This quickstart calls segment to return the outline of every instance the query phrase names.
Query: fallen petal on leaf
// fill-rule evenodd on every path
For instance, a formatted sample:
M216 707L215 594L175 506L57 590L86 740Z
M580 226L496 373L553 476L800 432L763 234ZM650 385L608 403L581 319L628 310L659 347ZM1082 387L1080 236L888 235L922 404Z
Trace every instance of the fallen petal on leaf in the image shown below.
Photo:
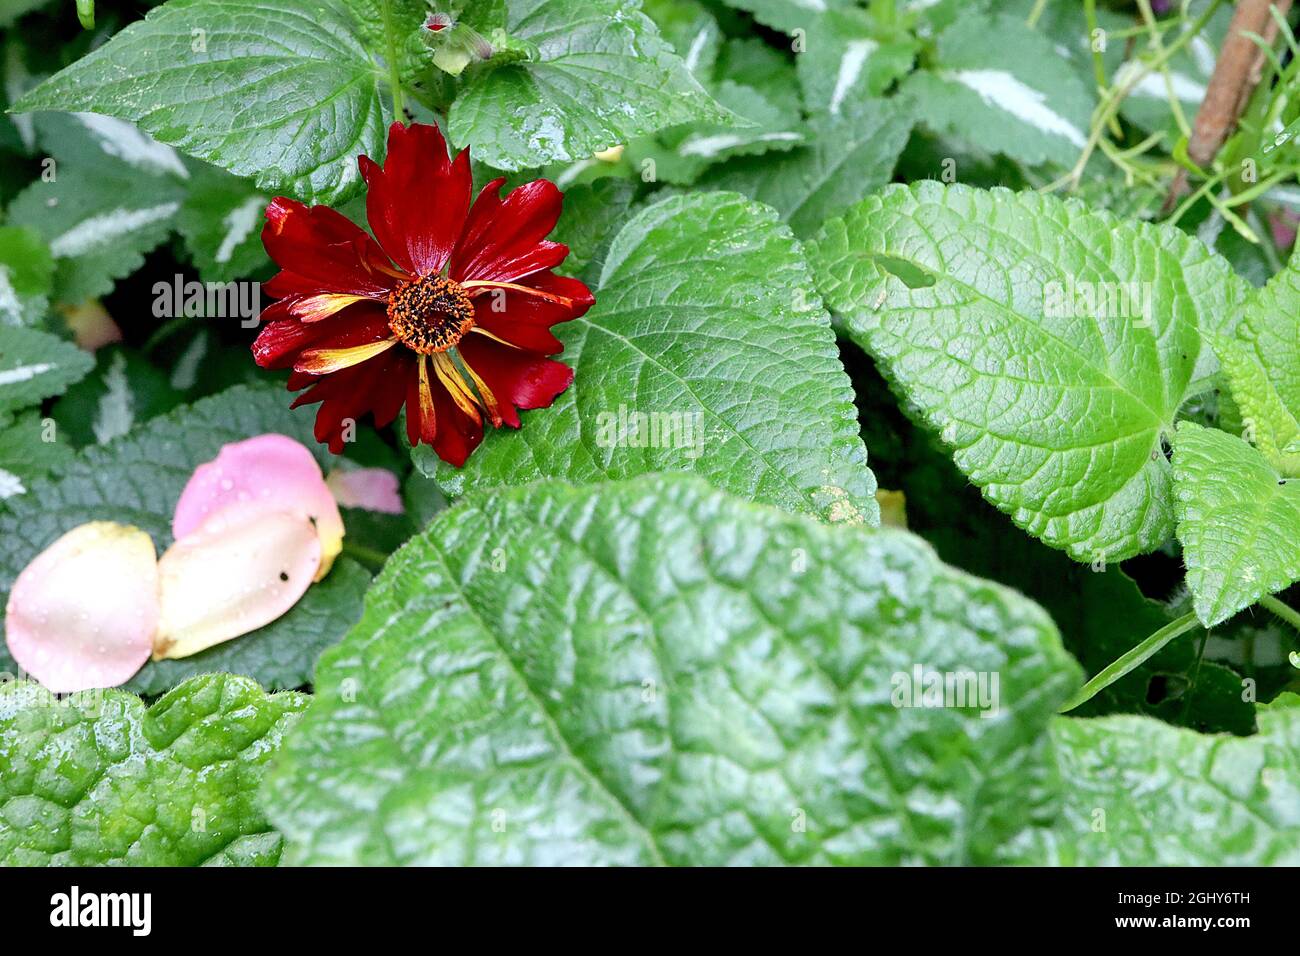
M6 611L5 627L7 647L18 665L52 692L61 693L118 686L132 677L148 659L159 617L158 568L153 541L141 529L111 522L92 522L72 529L39 554L20 573L10 593Z
M173 518L173 536L179 542L226 508L237 508L242 514L228 522L242 524L246 515L267 512L291 512L313 519L320 539L320 564L316 580L324 578L341 549L344 528L334 496L326 484L321 471L310 451L300 443L281 434L265 434L239 442L225 445L214 460L198 467L180 495Z
M297 512L227 509L172 545L159 561L161 618L153 646L154 659L182 658L258 629L280 617L297 603L314 579L322 560L322 545L315 526L308 518Z
M340 506L401 515L405 509L400 495L398 478L393 472L382 468L363 468L346 470L334 469L328 477L326 483Z

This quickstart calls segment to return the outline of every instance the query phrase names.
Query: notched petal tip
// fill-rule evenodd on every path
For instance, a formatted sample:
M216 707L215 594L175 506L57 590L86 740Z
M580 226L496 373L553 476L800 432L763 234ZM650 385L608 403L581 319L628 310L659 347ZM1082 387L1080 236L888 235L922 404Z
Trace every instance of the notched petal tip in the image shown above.
M6 611L5 630L8 649L19 666L52 692L63 693L118 686L130 679L148 659L159 618L159 583L157 561L152 539L140 529L111 522L91 522L68 531L31 561L18 577L10 593Z

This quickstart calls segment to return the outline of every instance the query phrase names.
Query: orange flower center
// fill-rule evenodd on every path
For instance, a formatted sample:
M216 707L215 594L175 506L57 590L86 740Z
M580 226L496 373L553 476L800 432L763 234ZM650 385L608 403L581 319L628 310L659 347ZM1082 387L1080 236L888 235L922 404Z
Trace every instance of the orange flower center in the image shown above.
M388 297L387 314L390 328L399 341L417 353L430 354L444 352L456 345L474 325L474 306L469 296L458 283L440 275L434 274L401 284Z

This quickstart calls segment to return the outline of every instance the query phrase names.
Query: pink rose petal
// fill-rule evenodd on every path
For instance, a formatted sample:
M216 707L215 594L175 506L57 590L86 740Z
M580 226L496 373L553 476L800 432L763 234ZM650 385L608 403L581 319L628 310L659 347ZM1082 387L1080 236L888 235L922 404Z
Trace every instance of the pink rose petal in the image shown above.
M326 483L340 506L401 515L405 509L400 495L398 478L392 471L381 468L335 469L327 476Z
M118 686L132 677L148 659L159 617L158 570L154 546L148 534L136 528L109 522L91 522L67 532L29 563L18 577L10 593L6 611L5 630L8 649L19 666L52 692L61 693Z
M178 542L225 508L234 507L247 514L268 511L297 513L313 519L320 538L321 558L317 581L325 576L341 549L344 529L337 505L312 454L301 444L283 435L266 434L239 442L225 445L215 459L198 467L187 484L177 504L173 521L173 535Z
M297 603L314 579L322 560L322 540L310 519L298 512L227 508L172 545L159 561L161 616L153 648L155 659L185 657L255 630L279 618Z

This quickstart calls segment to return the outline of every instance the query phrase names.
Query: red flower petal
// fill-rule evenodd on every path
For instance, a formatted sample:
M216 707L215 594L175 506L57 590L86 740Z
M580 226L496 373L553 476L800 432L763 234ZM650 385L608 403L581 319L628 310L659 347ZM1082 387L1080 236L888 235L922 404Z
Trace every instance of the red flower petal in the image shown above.
M554 184L545 180L537 180L516 188L502 201L499 194L505 179L496 179L486 185L472 207L450 261L449 276L457 281L470 279L512 281L560 264L568 254L568 246L544 240L555 226L562 208L562 194Z
M280 279L275 288L283 290L288 285L298 292L315 291L344 292L383 298L401 279L374 239L342 215L324 206L308 207L299 202L278 196L268 206L266 212L267 223L262 232L263 243L269 255L286 272L297 274L295 278Z
M312 323L305 323L293 318L275 319L264 326L253 345L253 354L258 365L265 368L283 368L291 366L302 351L319 347L339 347L339 339L352 333L353 338L343 340L343 344L354 344L379 337L387 337L388 331L386 310L378 303L364 302L350 307L323 321Z
M445 265L462 230L469 208L472 186L468 149L450 161L445 141L437 125L415 124L409 127L396 122L390 127L386 159L382 167L363 155L359 160L360 169L368 185L367 218L382 248L406 271L420 276L440 271Z
M465 414L442 385L434 377L431 383L432 398L438 425L436 434L432 443L434 450L440 458L457 468L462 467L469 456L480 444L484 436L483 422Z
M391 349L375 358L315 380L309 389L295 398L291 407L322 403L316 418L314 432L317 441L328 443L331 451L337 454L342 453L352 424L358 423L365 414L373 413L376 426L382 427L392 421L400 410L404 394L404 387L415 365L397 349ZM291 381L291 385L302 386L302 381Z
M576 279L557 276L547 271L528 278L524 285L570 299L573 305L566 305L514 290L486 290L475 299L475 325L496 337L524 349L545 354L554 354L562 351L562 345L549 330L553 325L579 317L586 313L595 300L585 284ZM498 304L504 305L502 311L495 311Z
M570 367L539 354L512 348L481 336L474 336L461 341L459 351L461 358L494 396L499 420L493 424L503 423L517 429L521 424L516 409L533 409L547 407L572 383L574 373Z
M408 384L406 407L408 440L413 444L430 444L441 459L459 468L481 442L484 434L482 420L471 417L462 410L441 382L431 367L431 361L426 358L419 362L418 374Z

